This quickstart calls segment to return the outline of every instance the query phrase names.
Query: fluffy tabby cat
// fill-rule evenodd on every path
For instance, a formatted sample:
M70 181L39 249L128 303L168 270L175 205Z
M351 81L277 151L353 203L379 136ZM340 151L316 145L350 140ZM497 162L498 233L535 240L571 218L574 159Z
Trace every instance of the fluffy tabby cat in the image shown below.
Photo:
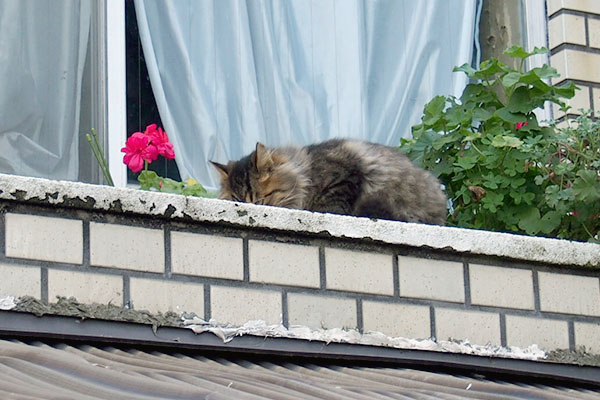
M381 145L353 140L335 139L301 148L267 148L259 142L254 152L238 161L230 161L227 166L211 161L221 175L220 198L237 201L367 217L444 225L446 218L446 198L436 178L428 172L415 166L406 156L395 149Z

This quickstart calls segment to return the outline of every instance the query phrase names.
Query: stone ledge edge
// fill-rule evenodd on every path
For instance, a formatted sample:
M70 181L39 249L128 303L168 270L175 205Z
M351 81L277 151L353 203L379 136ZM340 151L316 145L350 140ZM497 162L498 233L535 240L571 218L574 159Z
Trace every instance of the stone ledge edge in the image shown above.
M58 181L39 178L0 174L0 199L28 203L92 210L126 213L192 221L234 225L240 227L270 229L302 234L325 235L333 238L356 239L366 239L380 243L438 250L578 267L600 267L600 245L589 243L452 227L447 227L328 214L204 198L190 197L179 195L66 181Z

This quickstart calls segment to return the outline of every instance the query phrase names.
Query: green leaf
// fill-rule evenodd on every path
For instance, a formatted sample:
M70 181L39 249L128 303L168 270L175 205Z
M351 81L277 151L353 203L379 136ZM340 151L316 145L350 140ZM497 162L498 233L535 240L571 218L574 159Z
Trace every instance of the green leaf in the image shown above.
M537 175L534 179L535 184L539 186L542 185L545 180L545 177L541 175Z
M516 148L520 147L523 143L520 139L512 136L504 135L499 135L494 137L491 143L491 145L498 148L503 147L507 147Z
M454 133L442 135L435 140L432 145L433 149L438 150L442 149L442 148L448 144L455 142L457 142L459 138L459 136L455 131Z
M143 190L148 190L153 187L158 189L159 176L153 171L147 170L143 170L138 177L138 180L140 184L140 188Z
M533 103L529 89L525 86L521 86L516 89L511 96L506 107L506 109L512 113L522 113L524 114L533 110L531 109L536 107Z
M486 121L490 119L493 115L493 112L491 112L483 108L476 108L473 112L473 119L477 121Z
M577 172L577 178L574 180L572 188L577 200L584 201L595 201L600 199L600 184L598 180L598 175L596 171L590 170L581 170Z
M504 54L511 56L509 57L524 59L537 54L544 54L549 51L545 48L541 48L535 47L532 52L528 52L524 50L521 46L515 45L510 48L504 51Z
M454 67L453 72L463 72L470 78L474 76L474 75L477 71L473 68L472 68L470 64L466 63L458 67Z
M466 156L464 157L460 157L453 165L457 167L462 170L468 170L472 168L476 165L477 161L477 157L475 156Z
M557 95L564 98L569 99L573 98L575 95L575 91L576 89L580 89L571 81L570 81L565 84L560 86L561 87L554 87L554 90Z
M518 224L519 228L523 230L529 234L534 235L541 231L541 217L538 209L534 207L528 207L518 212L518 217L519 221Z
M168 178L160 178L161 185L160 183L159 187L161 192L171 193L178 194L182 194L183 186L183 182L176 181L172 179Z
M546 64L541 67L533 68L531 71L541 79L546 79L558 77L560 76L555 68L552 67Z
M513 189L516 189L525 184L526 180L525 178L519 178L511 180L511 184L510 184Z
M496 58L492 58L489 60L483 61L480 65L480 69L472 76L476 79L485 79L492 78L496 74L505 71L506 65L502 63Z
M434 124L441 118L446 102L446 97L442 96L435 96L429 103L425 105L424 110L424 115L422 119L423 123L430 126Z
M411 146L410 151L406 152L407 156L415 163L420 166L424 166L425 155L429 153L431 148L433 144L441 135L435 132L429 130L424 132L415 140Z
M182 193L185 195L201 197L205 197L208 193L206 189L200 184L196 184L192 185L186 185L183 189Z
M512 124L517 124L515 123L526 121L527 117L522 113L514 113L510 111L506 108L501 108L496 111L495 114L497 116L503 120Z
M504 197L503 193L492 192L490 190L482 200L483 208L488 210L494 214L502 205Z
M516 72L510 72L503 76L502 79L502 83L505 88L507 88L511 87L517 83L518 83L521 78L521 74L520 73L515 71Z

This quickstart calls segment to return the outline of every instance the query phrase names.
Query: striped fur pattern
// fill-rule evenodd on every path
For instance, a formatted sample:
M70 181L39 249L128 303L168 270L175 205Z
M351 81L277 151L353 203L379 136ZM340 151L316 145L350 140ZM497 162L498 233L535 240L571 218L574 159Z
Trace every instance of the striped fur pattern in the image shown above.
M341 214L442 225L446 222L446 198L437 179L427 171L417 167L403 154L391 147L361 141L342 139L334 139L322 143L300 148L268 148L258 142L255 152L237 161L231 161L225 165L213 162L221 177L221 198L230 200Z

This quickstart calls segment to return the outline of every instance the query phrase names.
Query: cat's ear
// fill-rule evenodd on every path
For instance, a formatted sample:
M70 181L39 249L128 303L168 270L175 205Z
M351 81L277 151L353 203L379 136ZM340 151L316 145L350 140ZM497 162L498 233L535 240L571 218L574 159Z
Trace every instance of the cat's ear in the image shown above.
M210 162L220 174L223 179L227 179L228 177L231 172L231 164L225 165L212 161L210 161Z
M253 162L256 167L257 171L265 171L270 169L274 164L271 153L262 143L258 142L257 141L256 150L253 157Z

